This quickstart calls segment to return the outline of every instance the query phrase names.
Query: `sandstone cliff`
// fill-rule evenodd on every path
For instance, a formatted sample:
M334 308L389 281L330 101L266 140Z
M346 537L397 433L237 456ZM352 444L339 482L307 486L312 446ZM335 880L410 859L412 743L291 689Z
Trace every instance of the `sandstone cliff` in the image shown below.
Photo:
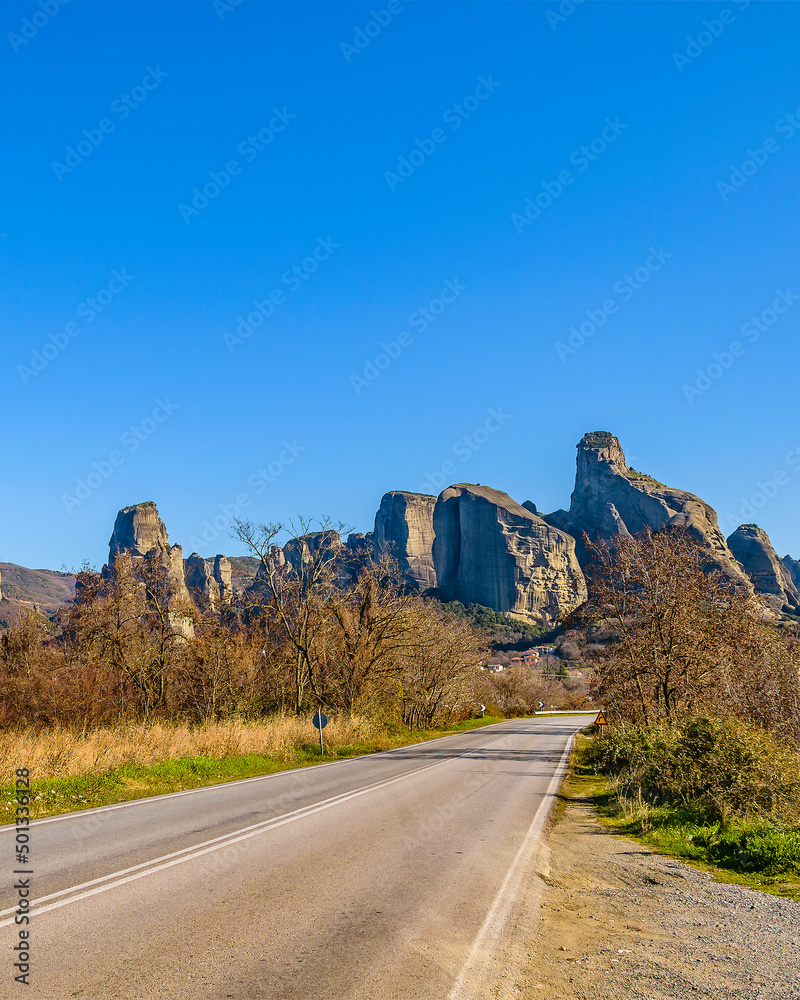
M589 559L582 538L584 531L592 540L601 539L608 540L617 534L635 534L647 528L658 530L668 526L684 526L700 541L708 547L711 563L743 583L747 578L731 552L719 527L716 513L711 506L693 494L667 486L650 477L628 467L619 440L608 432L599 431L584 435L577 447L577 463L576 480L569 511L559 510L544 516L544 520L575 537L579 559L584 566Z
M420 591L436 587L437 581L433 558L434 529L433 524L434 509L437 502L435 496L399 491L391 491L383 495L375 520L373 538L376 551L387 551L396 558L405 576L414 587Z
M193 599L201 606L207 604L212 608L217 607L219 603L229 601L232 595L232 569L230 561L223 555L218 554L213 561L204 559L195 551L184 562L186 584Z
M585 581L575 554L574 539L541 519L500 491L483 486L460 484L443 491L436 502L433 519L434 529L433 556L439 592L444 599L485 605L499 611L516 613L544 624L552 624L559 616L580 604L586 597Z
M231 562L225 555L216 554L213 567L213 576L219 590L221 600L226 601L232 597L233 593L233 568Z
M800 604L800 594L790 572L777 555L766 532L753 523L739 526L726 540L734 556L741 564L752 582L756 591L770 608L778 614L785 610L795 614Z
M181 545L170 545L166 529L154 502L148 501L124 508L118 512L109 544L109 568L113 568L116 560L123 553L128 554L135 565L146 557L154 557L162 567L165 581L171 593L170 603L188 602L189 595L185 579Z
M800 561L796 560L787 554L782 560L783 565L787 570L793 583L800 593Z

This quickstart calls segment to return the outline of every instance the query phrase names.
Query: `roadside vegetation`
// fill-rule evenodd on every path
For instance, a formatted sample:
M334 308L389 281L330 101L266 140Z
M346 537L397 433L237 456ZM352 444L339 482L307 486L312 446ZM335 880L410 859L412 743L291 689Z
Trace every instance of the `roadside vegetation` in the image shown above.
M572 620L589 634L588 655L594 666L594 692L610 723L603 734L581 742L578 770L601 778L593 793L602 813L622 832L633 834L658 850L714 866L758 886L783 886L788 895L800 891L800 685L797 638L769 621L755 597L708 563L708 553L684 530L669 530L620 538L615 545L593 544L594 570L589 576L589 601Z
M128 723L81 732L66 728L54 728L41 731L12 729L0 735L0 773L7 775L24 759L35 777L32 784L31 819L272 773L382 751L499 722L503 719L487 715L437 729L410 733L405 727L380 725L359 715L333 719L324 731L324 754L320 754L318 735L308 719L296 717L275 717L260 721L231 720L195 725L168 722ZM14 821L16 804L13 784L0 785L0 823Z
M581 706L584 694L529 664L495 674L482 669L492 658L492 636L486 622L408 590L392 557L339 545L336 527L324 522L316 532L306 521L295 528L295 540L278 550L279 526L241 523L237 527L239 539L259 561L255 586L220 601L182 601L170 586L167 568L156 559L118 558L106 576L85 570L78 574L75 601L49 620L26 610L0 636L0 783L22 765L31 769L36 809L75 808L318 762L321 758L311 716L321 708L330 719L324 737L327 760L385 749L491 718L533 714L539 700L565 708ZM519 638L520 627L508 617L492 614L492 627Z

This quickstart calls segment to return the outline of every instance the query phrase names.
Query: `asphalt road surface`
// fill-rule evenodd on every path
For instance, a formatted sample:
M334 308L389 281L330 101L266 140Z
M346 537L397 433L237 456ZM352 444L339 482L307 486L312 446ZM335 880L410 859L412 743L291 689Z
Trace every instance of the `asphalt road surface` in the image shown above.
M588 715L515 720L391 752L40 820L30 825L31 876L15 876L14 827L0 827L0 867L3 889L0 917L0 996L41 1000L77 998L244 1000L479 1000L493 996L535 927L536 899L530 894L539 834L561 780L573 734L592 719ZM20 928L29 931L30 986L14 981ZM15 924L18 891L13 882L30 877L30 924Z

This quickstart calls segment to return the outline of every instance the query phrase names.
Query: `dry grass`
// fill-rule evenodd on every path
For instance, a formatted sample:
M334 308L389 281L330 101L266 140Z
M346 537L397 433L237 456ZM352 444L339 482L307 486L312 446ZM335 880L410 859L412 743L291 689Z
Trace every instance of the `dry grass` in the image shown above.
M199 756L222 758L253 753L273 756L286 762L292 762L299 747L317 742L317 732L310 722L296 717L279 716L256 722L237 720L193 725L167 722L133 723L86 731L60 727L47 730L13 729L0 732L0 784L12 781L15 768L29 767L33 780L98 775L117 767L129 765L146 766L164 761ZM349 744L370 742L379 750L391 746L393 742L380 726L364 718L354 716L330 721L324 732L326 750L336 750Z

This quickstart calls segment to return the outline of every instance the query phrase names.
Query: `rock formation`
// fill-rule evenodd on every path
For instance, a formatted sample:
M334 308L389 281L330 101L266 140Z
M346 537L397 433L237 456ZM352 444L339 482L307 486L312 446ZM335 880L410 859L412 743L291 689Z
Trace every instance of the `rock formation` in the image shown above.
M658 530L668 526L683 526L709 549L710 563L743 582L748 580L730 550L718 525L716 512L705 502L693 494L669 487L650 477L628 467L619 440L608 432L598 431L584 435L577 447L577 473L569 511L559 510L544 516L544 521L570 534L576 539L578 556L583 566L589 559L582 538L584 531L592 540L601 539L608 540L617 534L635 534L647 528Z
M545 624L553 624L559 616L580 604L586 597L585 581L575 553L574 539L530 512L502 492L485 486L459 484L443 491L436 502L433 519L434 530L433 555L439 593L444 599L485 605L499 611L515 613Z
M220 601L229 601L232 595L232 570L230 562L224 555L217 555L213 562L204 559L195 551L184 562L186 584L195 602L201 606L207 604L212 608L217 607Z
M130 556L135 567L147 557L154 558L163 568L164 578L170 592L170 604L189 601L189 594L186 586L181 545L170 546L166 529L161 520L155 502L149 501L124 508L118 512L109 544L109 568L113 568L117 559L124 553Z
M777 555L766 532L754 524L744 524L728 537L727 542L733 554L742 566L752 582L756 591L773 611L779 614L783 611L795 613L800 605L800 593L789 570Z
M391 490L383 496L376 515L373 537L376 551L386 551L396 559L409 582L420 591L438 586L433 557L434 528L433 521L436 497L430 495Z
M782 560L784 566L789 573L791 580L800 593L800 561L796 560L787 554Z
M232 573L232 566L230 561L225 555L217 554L214 561L213 572L213 576L218 586L221 598L223 602L228 600L233 596Z
M329 529L321 531L309 533L300 538L290 538L283 547L283 558L298 572L302 565L310 563L315 554L324 549L329 558L343 546L339 533Z
M212 607L217 605L220 597L218 584L214 578L213 569L210 563L201 557L198 553L194 552L184 562L186 584L195 603L202 605L206 603Z

